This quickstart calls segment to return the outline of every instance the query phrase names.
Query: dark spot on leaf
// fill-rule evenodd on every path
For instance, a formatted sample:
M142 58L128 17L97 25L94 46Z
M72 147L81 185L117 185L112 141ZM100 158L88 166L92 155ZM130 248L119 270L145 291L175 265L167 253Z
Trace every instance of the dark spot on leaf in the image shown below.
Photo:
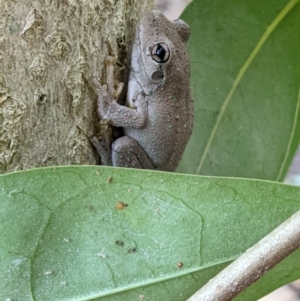
M116 243L116 245L120 246L124 246L124 242L119 240L118 240L114 243Z
M133 253L137 252L137 249L138 248L134 247L130 249L129 248L127 252L129 253Z

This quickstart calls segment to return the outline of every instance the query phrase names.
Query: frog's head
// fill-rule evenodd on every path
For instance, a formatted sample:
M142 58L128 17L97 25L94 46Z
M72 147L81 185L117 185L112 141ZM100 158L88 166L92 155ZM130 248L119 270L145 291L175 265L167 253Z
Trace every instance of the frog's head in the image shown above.
M169 81L173 81L176 85L176 81L182 82L183 78L189 79L189 63L186 43L187 43L190 33L190 28L185 22L179 19L172 21L168 19L159 11L151 11L140 20L137 30L132 55L132 64L133 71L139 82L145 87L152 89L158 85L164 85Z

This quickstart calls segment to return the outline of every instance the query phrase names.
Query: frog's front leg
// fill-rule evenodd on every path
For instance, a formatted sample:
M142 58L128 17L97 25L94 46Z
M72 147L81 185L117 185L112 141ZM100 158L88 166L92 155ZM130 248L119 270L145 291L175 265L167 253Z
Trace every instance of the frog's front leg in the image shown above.
M106 64L107 84L98 88L98 112L102 120L106 120L114 126L126 128L133 128L142 130L146 123L148 116L148 110L146 102L146 98L143 93L137 94L136 100L133 100L134 108L130 108L117 103L118 91L115 87L113 67L114 62L110 56L105 62ZM108 148L104 140L100 141L95 136L91 141L96 148L101 158L102 164L124 167L141 168L153 169L154 167L148 155L136 140L128 136L124 136L114 141L110 149L110 143L109 146L109 157L108 154Z
M101 118L107 120L113 125L117 127L130 128L140 129L144 127L146 123L148 116L148 110L146 102L146 96L142 93L136 93L136 99L132 100L134 104L134 108L130 108L126 106L118 104L117 99L120 93L119 87L115 88L114 80L113 67L113 60L110 56L105 60L107 73L106 85L102 85L98 90L98 113Z

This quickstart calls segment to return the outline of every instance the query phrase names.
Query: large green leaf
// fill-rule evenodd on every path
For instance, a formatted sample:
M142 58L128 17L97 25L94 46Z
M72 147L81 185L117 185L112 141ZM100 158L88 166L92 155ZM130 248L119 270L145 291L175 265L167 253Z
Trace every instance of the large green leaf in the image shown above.
M299 37L300 27L300 7L299 0L251 0L200 0L196 0L188 7L182 17L191 27L192 32L189 44L191 63L191 82L195 104L195 122L193 135L178 170L182 172L223 176L237 176L281 181L284 177L300 139L299 101L298 96L300 77L300 41Z
M300 208L300 188L277 183L249 179L217 178L138 170L94 167L64 167L33 170L0 176L0 300L34 300L38 301L71 300L142 300L144 294L146 300L184 300L226 265ZM267 276L266 280L258 282L255 289L245 293L243 300L253 300L282 284L300 277L300 252L296 252ZM116 206L119 201L129 205L124 207ZM184 266L178 268L180 261Z

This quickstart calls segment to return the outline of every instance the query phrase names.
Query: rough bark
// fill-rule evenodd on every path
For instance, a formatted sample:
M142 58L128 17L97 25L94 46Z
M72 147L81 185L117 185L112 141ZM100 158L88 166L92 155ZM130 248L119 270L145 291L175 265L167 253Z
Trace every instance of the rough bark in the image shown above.
M128 75L129 54L137 22L143 13L151 8L152 0L95 0L89 1L77 0L34 0L30 1L0 0L0 173L8 172L42 166L78 164L97 164L99 159L88 138L89 131L97 132L99 128L99 120L96 113L96 102L97 96L87 80L88 74L92 74L99 82L103 77L104 58L107 53L106 41L110 43L117 58L116 78L125 82Z

